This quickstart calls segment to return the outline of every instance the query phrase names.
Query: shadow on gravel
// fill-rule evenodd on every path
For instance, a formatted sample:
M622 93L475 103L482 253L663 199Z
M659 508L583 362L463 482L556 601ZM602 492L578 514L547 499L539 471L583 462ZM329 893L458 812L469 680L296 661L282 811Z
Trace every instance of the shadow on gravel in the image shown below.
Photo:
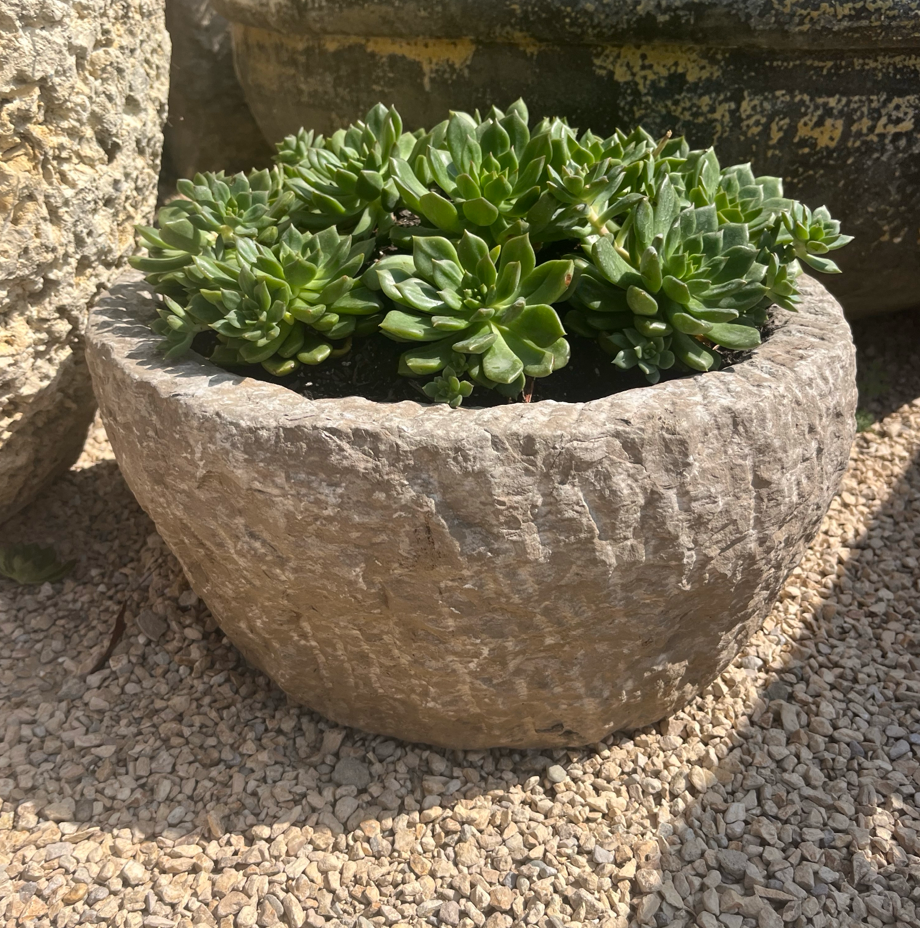
M795 643L779 659L764 666L763 631L707 693L657 727L665 734L699 722L701 709L718 719L722 702L731 695L732 669L768 672L730 734L714 741L718 762L704 758L695 800L669 824L681 840L676 854L660 839L659 873L683 901L695 899L690 909L654 899L632 885L633 920L662 927L692 923L708 928L721 924L752 926L920 925L920 527L920 437L914 432L901 477L884 487L878 477L860 486L843 486L835 505L852 510L864 506L872 511L857 531L815 541L802 563L807 567L822 540L825 569L808 577L795 570L765 627L778 615L786 596L796 603L793 630L785 634L778 622L766 637ZM872 425L855 440L864 457L883 439L897 439L903 430L895 411L920 400L920 369L915 360L920 340L920 312L915 310L854 324L861 408ZM796 595L806 583L819 592L807 602ZM719 901L700 895L708 887L717 891ZM882 450L879 470L884 472L887 454Z
M920 396L920 367L917 353L920 346L920 307L905 311L856 321L851 325L857 348L857 379L860 393L859 406L868 412L873 420L878 421Z
M726 851L708 852L694 865L698 878L719 870L721 911L759 919L758 925L920 925L920 573L920 448L916 447L907 468L862 531L824 549L824 563L831 568L819 596L797 604L794 630L784 623L778 637L795 641L778 666L769 663L769 681L735 732L742 743L712 770L720 784L731 783L731 796L702 794L682 817L681 825ZM684 840L677 859L662 858L666 868L677 870L700 853ZM801 585L822 583L819 575L791 578L782 596L793 596ZM750 668L750 656L761 654L756 642L735 664ZM773 908L782 921L761 915L764 902ZM860 436L856 441L871 447L871 436ZM674 924L669 913L657 925ZM693 915L708 911L701 901Z
M247 844L283 840L289 824L312 826L316 848L345 850L343 831L361 828L377 856L412 847L410 814L437 820L433 807L455 815L441 847L459 856L461 844L511 847L508 856L481 849L480 858L506 886L552 878L552 892L570 903L576 921L658 925L794 926L911 924L903 900L920 901L919 791L920 787L920 592L917 587L920 535L920 456L916 458L862 532L824 553L834 561L820 597L798 607L796 619L763 634L702 697L660 725L578 750L457 752L411 745L340 728L296 706L229 645L136 504L111 460L71 473L3 529L9 541L55 542L62 556L79 559L74 577L60 587L24 594L0 578L0 681L0 813L16 810L15 827L36 833L49 818L80 836L129 828L135 841L159 840L159 848L218 837L227 848L226 867L245 869ZM920 345L920 320L902 316L856 325L861 372L878 368L889 379L863 402L880 418L920 395L920 379L910 342ZM128 628L107 669L86 678L86 669L106 646L116 614L127 600ZM493 809L460 809L457 801L481 798ZM715 903L707 888L718 894L721 922L705 920ZM527 818L517 813L525 789L532 794ZM598 899L619 892L620 913ZM685 746L684 763L669 766L668 757ZM842 710L851 713L853 728L840 728ZM320 915L337 915L330 894ZM541 850L554 835L557 852ZM561 928L570 915L546 923Z
M673 884L680 899L696 898L689 911L633 891L633 916L640 924L717 926L716 914L741 919L737 924L754 926L920 925L920 550L920 435L904 435L910 445L899 478L886 485L871 470L876 446L880 475L890 458L880 442L899 438L904 430L897 409L920 402L920 369L915 360L920 340L920 314L917 310L855 324L861 407L874 423L855 439L869 473L865 485L843 485L834 506L871 510L857 530L815 540L802 564L812 571L795 570L766 625L768 638L794 641L778 661L763 666L763 631L732 665L737 669L769 671L730 736L717 739L718 763L702 762L712 775L700 774L696 800L670 823L681 839L678 853L671 853L659 836L661 877ZM711 704L714 719L731 683L731 667L704 695L659 725L661 733L680 732ZM787 598L796 603L794 627L769 626ZM799 588L807 585L819 594L799 601ZM814 573L817 550L822 552L824 570ZM699 894L708 888L717 890L718 902Z

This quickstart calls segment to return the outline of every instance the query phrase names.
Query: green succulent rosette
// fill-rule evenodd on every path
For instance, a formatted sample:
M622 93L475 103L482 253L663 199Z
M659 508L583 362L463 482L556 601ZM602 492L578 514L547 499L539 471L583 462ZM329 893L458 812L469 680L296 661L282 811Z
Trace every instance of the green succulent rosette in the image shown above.
M681 208L668 178L663 179L654 202L645 199L648 208L637 209L632 223L617 235L597 239L590 247L590 258L572 300L575 308L566 315L566 326L580 334L598 338L603 348L618 347L614 363L623 368L639 365L653 384L660 378L660 370L671 368L675 359L691 370L706 371L720 366L720 356L713 346L745 351L761 343L758 326L764 324L769 256L751 241L746 224L720 223L715 206ZM633 344L627 345L611 336L620 331ZM636 343L636 336L663 341Z
M408 156L417 141L417 134L402 132L402 120L395 108L379 104L370 110L365 119L338 131L328 138L302 130L279 143L276 160L283 170L285 189L297 197L292 216L300 229L316 231L334 226L357 237L385 233L392 225L391 213L398 203L399 195L390 175L391 159Z
M459 364L476 383L512 397L521 394L527 377L545 377L567 364L570 354L563 326L551 304L560 300L573 283L574 261L554 260L538 264L527 234L516 237L492 249L479 237L465 230L458 244L437 236L421 236L414 238L412 255L399 254L381 259L363 277L370 288L378 289L401 308L390 311L381 324L381 331L391 338L412 344L401 356L399 372L409 376L427 376Z
M505 113L494 108L484 121L463 112L456 112L421 139L407 159L393 158L391 169L395 184L405 205L422 218L428 229L458 237L468 230L491 245L521 231L528 212L538 201L551 145L547 132L529 133L527 108L519 101ZM408 238L404 236L400 243L408 244Z
M165 336L166 356L175 359L187 351L196 335L209 330L217 334L219 343L209 359L224 367L261 363L270 373L280 376L292 373L302 364L316 365L347 346L350 336L372 334L382 318L380 298L360 284L358 276L374 244L370 241L355 242L331 228L315 234L300 232L290 226L276 245L269 247L249 239L236 239L231 262L201 255L193 257L194 278L188 277L184 302L164 294L157 331Z
M464 367L460 365L456 368L448 364L434 379L423 386L423 391L433 402L446 404L453 408L459 407L464 399L470 395L473 389L473 383L460 379L464 371Z

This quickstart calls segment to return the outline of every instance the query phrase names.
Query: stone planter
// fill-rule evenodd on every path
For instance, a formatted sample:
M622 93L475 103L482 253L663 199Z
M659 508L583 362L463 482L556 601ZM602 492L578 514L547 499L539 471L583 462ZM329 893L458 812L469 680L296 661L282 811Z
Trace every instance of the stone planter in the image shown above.
M729 369L633 390L585 404L545 402L456 411L408 402L380 405L361 398L310 401L282 387L226 373L198 357L166 365L146 324L153 316L152 297L136 276L125 277L94 310L88 331L88 360L104 421L125 478L222 627L244 654L294 697L339 722L403 738L457 747L571 745L595 742L613 730L647 725L680 708L721 671L753 633L819 527L849 457L856 401L854 348L839 305L810 279L800 314L778 313L779 327L749 359Z
M87 309L98 292L109 285L134 249L134 223L149 221L155 205L168 83L169 43L163 20L163 0L84 0L80 3L18 3L0 11L3 38L0 59L0 217L4 233L0 238L0 523L27 504L49 481L72 464L81 451L95 406L81 343Z
M723 163L753 162L757 171L786 177L791 195L816 206L824 202L859 243L840 256L846 273L829 284L852 317L917 305L920 286L916 217L920 214L920 140L913 115L920 109L920 0L896 0L878 5L736 0L655 0L645 3L532 0L517 4L475 0L433 3L428 0L331 0L310 4L297 0L214 0L232 23L237 67L248 101L267 138L279 139L303 124L326 132L364 113L379 100L396 105L410 126L432 125L448 110L505 105L522 95L535 115L567 115L574 125L604 133L642 123L651 131L684 133L696 148L715 144Z

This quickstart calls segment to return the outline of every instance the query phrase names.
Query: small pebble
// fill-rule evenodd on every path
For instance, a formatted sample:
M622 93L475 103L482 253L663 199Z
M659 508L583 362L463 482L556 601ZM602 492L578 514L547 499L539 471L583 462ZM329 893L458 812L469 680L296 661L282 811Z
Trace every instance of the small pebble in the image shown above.
M556 784L562 783L567 779L568 775L565 769L559 765L552 765L547 770L547 778L551 783Z

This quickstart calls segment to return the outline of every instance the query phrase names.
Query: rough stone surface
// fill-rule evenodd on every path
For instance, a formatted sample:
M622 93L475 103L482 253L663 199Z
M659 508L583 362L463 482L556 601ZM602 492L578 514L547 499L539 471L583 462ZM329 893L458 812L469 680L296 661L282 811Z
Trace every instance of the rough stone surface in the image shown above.
M215 11L208 0L166 0L166 21L172 44L170 72L169 116L165 130L165 152L171 170L177 177L190 177L199 171L225 171L231 173L262 165L270 161L271 149L250 113L234 70L228 21Z
M0 5L0 98L0 216L4 217L0 242L0 522L27 503L50 480L77 460L93 415L94 403L80 343L88 306L99 291L109 284L134 248L133 223L148 220L154 206L167 92L169 45L164 26L162 0L83 0L79 2L15 0Z
M88 358L107 431L127 482L233 642L288 693L337 721L412 740L453 746L585 744L616 730L649 724L682 706L726 665L755 630L818 527L842 475L853 436L856 396L853 343L839 306L818 284L806 279L801 312L776 315L777 329L752 358L725 371L663 383L585 404L536 403L457 412L413 403L375 404L361 398L309 401L286 389L223 372L198 357L165 366L145 322L152 317L152 298L136 277L125 277L94 310L88 331Z
M784 176L789 193L814 207L825 203L859 244L838 253L844 274L828 282L851 318L916 306L920 281L916 221L920 205L920 140L913 116L920 108L920 0L845 3L797 2L782 0L650 0L640 3L529 0L512 4L478 0L432 3L428 0L316 0L214 0L232 24L237 70L253 113L268 139L277 139L303 125L326 133L363 114L379 100L395 104L409 127L432 126L449 110L505 106L521 95L535 116L565 115L573 125L603 134L641 124L651 132L684 134L695 149L714 145L724 164L752 162L757 173Z
M370 35L401 37L487 37L506 39L528 35L540 41L576 43L588 37L595 41L632 39L667 44L683 42L705 45L786 46L797 48L874 48L880 45L920 46L920 28L916 0L883 0L870 4L858 2L833 6L814 0L792 4L784 0L648 0L638 4L579 2L563 4L558 0L528 0L524 3L500 4L469 0L433 4L428 0L404 0L396 5L388 0L316 0L310 4L297 0L214 0L214 5L233 21L290 34L315 33L335 36Z

